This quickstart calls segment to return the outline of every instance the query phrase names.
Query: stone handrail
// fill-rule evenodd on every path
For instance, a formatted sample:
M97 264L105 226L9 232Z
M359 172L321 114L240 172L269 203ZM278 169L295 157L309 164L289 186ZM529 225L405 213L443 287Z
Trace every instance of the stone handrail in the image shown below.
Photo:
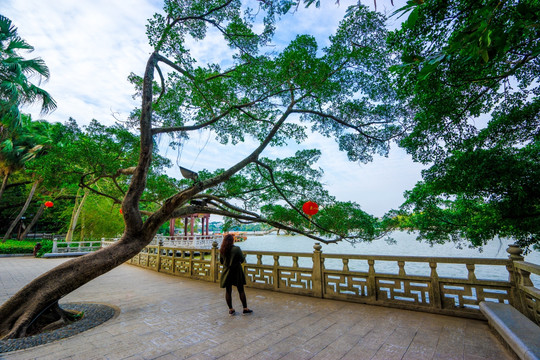
M96 251L102 247L102 241L78 241L80 242L73 241L71 242L59 241L55 238L53 241L53 247L51 252L54 254L67 253L76 253Z
M180 248L210 249L214 241L221 241L223 235L203 235L196 234L192 235L176 235L172 236L156 235L149 245L157 245L173 247ZM117 238L108 238L110 239L103 238L102 243L106 246L111 244L120 239L119 237Z
M305 295L416 310L477 318L482 318L479 308L480 301L488 300L512 304L511 285L509 281L478 279L475 272L476 265L500 266L504 271L512 262L506 259L481 259L399 256L377 256L330 254L323 254L320 250L320 245L315 245L315 253L275 253L255 251L245 251L246 256L254 255L258 259L254 264L248 260L244 268L248 279L248 286ZM448 264L459 265L463 267L466 277L462 278L439 276L437 269L438 264ZM422 275L406 273L407 264L425 264L427 274ZM394 272L376 270L377 266L384 262L394 263L396 268ZM273 257L273 263L263 263L262 257ZM327 266L331 260L338 260L338 266ZM365 269L358 269L359 265L352 262L363 262ZM287 265L281 264L286 258L290 258Z
M210 249L193 249L195 248L183 249L174 247L155 245L149 245L129 261L129 263L135 265L166 273L214 282L219 279L219 267L217 243L213 243L216 245Z
M202 248L211 249L213 241L221 241L223 235L197 235L183 235L167 236L157 235L154 239L151 244L156 245L160 244L163 246L177 247L188 248Z
M514 261L514 266L516 277L516 281L519 297L519 303L514 306L519 310L519 311L538 324L540 324L540 289L536 288L530 279L530 274L540 275L540 265L535 264L523 261Z
M531 272L540 274L540 266L524 262L520 259L504 259L359 255L335 254L323 254L320 244L315 244L313 253L254 251L244 251L246 262L244 266L248 287L258 288L303 295L458 316L484 319L478 305L484 300L511 305L539 324L538 310L540 290L534 287L527 274ZM131 264L175 275L215 282L219 280L220 268L217 243L211 248L181 248L168 246L150 245L129 261ZM448 266L462 271L463 277L445 274ZM497 271L509 280L494 279L490 274ZM481 267L490 268L482 272Z

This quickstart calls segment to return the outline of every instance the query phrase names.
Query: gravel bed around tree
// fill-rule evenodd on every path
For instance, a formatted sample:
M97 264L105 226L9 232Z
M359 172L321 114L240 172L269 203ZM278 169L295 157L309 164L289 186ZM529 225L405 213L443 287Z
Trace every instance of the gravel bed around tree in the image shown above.
M75 335L99 325L109 320L119 313L119 309L105 304L87 303L66 303L59 306L65 310L84 311L84 317L80 320L55 330L19 339L14 339L0 340L0 353L21 350L45 344Z

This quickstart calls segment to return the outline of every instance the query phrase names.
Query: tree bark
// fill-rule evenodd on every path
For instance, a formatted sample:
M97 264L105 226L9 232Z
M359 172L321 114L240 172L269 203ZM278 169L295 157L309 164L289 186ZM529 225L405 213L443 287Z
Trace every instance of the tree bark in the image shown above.
M27 235L33 227L37 222L43 213L45 206L43 202L40 207L29 225L28 225L24 231L21 235L19 239L20 240L24 240Z
M74 212L73 212L69 228L66 237L65 241L67 242L71 242L73 238L73 234L75 230L82 208L89 193L89 189L86 189L84 194L83 197L77 207L77 202L74 207Z
M23 207L15 219L11 224L6 233L3 239L4 243L10 236L13 230L22 217L26 211L32 199L37 188L41 181L37 180L38 181L35 181L33 185L29 195Z
M11 173L10 169L9 171L8 169L4 175L1 187L0 188L0 200L2 196L5 189L6 188L8 179Z

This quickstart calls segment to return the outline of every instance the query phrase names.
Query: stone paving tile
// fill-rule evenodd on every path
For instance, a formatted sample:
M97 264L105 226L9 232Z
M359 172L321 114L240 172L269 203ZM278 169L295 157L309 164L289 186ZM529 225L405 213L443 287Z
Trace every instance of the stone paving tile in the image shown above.
M414 360L431 359L433 356L440 336L440 332L434 331L430 331L419 329L416 333L405 354L403 358L405 360Z
M0 354L1 360L104 359L149 359L170 360L174 359L269 360L301 360L305 359L324 360L401 359L408 360L439 359L480 360L513 359L490 331L486 322L425 313L299 296L246 288L249 306L256 311L250 316L228 316L223 290L216 284L159 273L129 265L123 265L85 285L62 300L66 302L99 302L116 306L121 310L118 316L97 327L75 336L34 348L16 352ZM0 303L4 301L32 279L68 259L1 258L0 263ZM241 309L237 296L233 294L233 305Z
M432 358L435 360L464 360L464 356L461 354L457 354L439 353L435 353L434 357Z
M167 353L167 354L157 357L153 360L175 360L179 358L175 356L171 353Z
M376 353L372 360L397 360L402 358L407 350L408 347L385 343Z
M403 355L402 360L428 360L432 359L434 354L433 352L413 351L407 350L407 352Z
M358 345L354 347L348 352L348 353L343 356L342 360L365 360L372 359L372 358L376 353L378 349L372 349L364 347Z

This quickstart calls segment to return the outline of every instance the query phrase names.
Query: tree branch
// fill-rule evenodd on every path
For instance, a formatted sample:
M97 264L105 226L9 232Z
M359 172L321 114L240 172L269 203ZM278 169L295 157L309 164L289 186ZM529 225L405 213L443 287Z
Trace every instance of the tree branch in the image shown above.
M159 104L160 101L162 97L165 93L165 82L164 77L160 68L156 63L156 69L160 77L161 83L161 88L162 88L159 96L155 103L156 105Z
M245 158L219 175L201 182L197 182L192 186L166 200L160 209L150 216L145 223L152 229L157 229L162 223L164 219L168 219L172 213L186 203L190 199L197 194L205 190L213 187L228 180L236 173L241 170L250 163L258 159L263 150L268 146L283 124L291 113L294 103L291 103L286 110L274 125L266 137L256 149Z
M330 119L344 126L355 130L363 136L372 140L379 142L385 142L391 139L380 139L367 134L358 126L353 125L344 120L341 119L333 115L324 113L320 111L311 110L303 109L297 109L292 111L292 113L311 114Z
M201 213L218 215L251 222L254 223L265 223L277 228L288 231L300 234L315 240L325 243L325 244L336 243L342 240L342 238L334 239L330 240L318 237L312 234L275 221L263 218L259 216L250 216L246 214L240 214L228 211L220 210L215 208L200 206L186 206L176 210L171 216L171 218L176 218L197 213Z

